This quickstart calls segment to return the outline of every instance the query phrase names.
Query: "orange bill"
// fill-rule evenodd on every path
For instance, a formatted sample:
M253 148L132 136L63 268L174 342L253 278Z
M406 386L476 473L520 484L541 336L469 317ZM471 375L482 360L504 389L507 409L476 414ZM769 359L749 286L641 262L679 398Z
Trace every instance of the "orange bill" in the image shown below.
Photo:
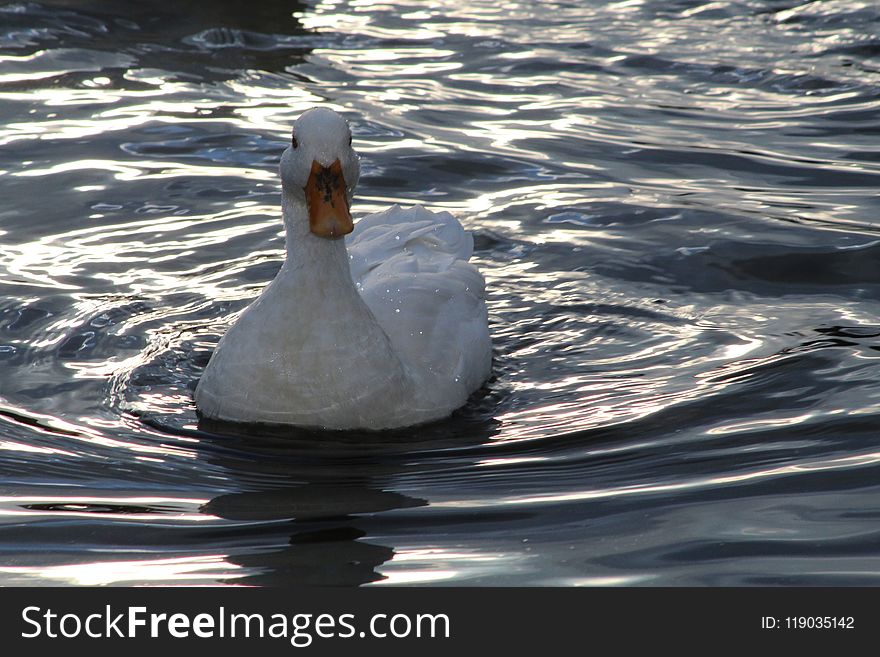
M329 167L324 167L314 160L309 177L305 187L306 198L309 212L310 230L315 235L329 239L337 239L351 232L353 227L346 190L346 184L340 162L337 158Z

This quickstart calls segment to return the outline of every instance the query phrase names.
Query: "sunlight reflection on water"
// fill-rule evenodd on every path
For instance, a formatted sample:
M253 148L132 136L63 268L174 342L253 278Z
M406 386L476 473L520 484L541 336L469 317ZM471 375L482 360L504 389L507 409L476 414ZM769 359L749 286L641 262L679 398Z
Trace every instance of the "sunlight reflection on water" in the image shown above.
M221 1L210 17L188 6L145 9L92 0L75 9L53 2L0 4L0 223L0 363L9 373L0 380L0 572L4 583L420 584L425 583L608 585L691 583L849 583L877 572L877 559L863 549L875 510L878 319L878 76L874 3L853 1L781 6L758 2L472 3L268 2L246 10ZM346 114L364 168L354 207L357 216L398 203L450 210L475 234L476 260L488 282L496 377L461 413L435 426L388 436L230 435L197 420L191 391L222 332L275 274L284 253L276 168L295 116L318 103ZM784 542L799 532L822 536L809 559ZM779 536L762 518L786 519ZM242 522L242 507L259 517Z

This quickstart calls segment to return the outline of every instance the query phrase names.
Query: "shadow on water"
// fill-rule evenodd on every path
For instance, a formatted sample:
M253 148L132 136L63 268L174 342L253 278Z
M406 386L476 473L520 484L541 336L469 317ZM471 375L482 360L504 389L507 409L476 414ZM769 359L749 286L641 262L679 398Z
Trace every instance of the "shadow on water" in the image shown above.
M173 71L207 79L221 80L239 76L244 68L279 73L300 62L311 49L306 39L308 35L294 14L306 10L306 4L295 0L246 3L224 0L206 5L195 0L183 0L171 3L126 3L123 13L115 0L47 0L43 2L26 5L21 12L4 14L4 26L14 29L16 20L31 29L35 21L44 26L43 37L31 41L31 49L37 50L63 37L65 47L114 52L133 56L140 66Z
M170 41L177 35L188 33L192 30L207 26L256 31L262 31L269 27L276 33L287 34L300 34L304 33L293 14L305 10L306 3L296 0L263 0L259 2L245 3L234 0L217 0L208 6L197 0L177 0L172 3L125 3L124 12L120 12L120 3L116 0L44 0L34 5L111 17L116 24L133 24L143 27L152 26L156 33L165 37Z
M384 579L375 569L394 557L393 548L360 541L368 532L359 527L360 516L425 505L425 500L378 489L368 484L315 482L289 488L228 494L215 497L202 508L203 513L230 520L267 522L289 520L290 544L279 549L263 550L229 556L229 562L240 566L253 573L235 582L263 586L307 585L320 586L355 586Z
M360 431L324 431L276 425L252 425L200 419L197 429L207 462L221 467L227 478L243 491L216 496L200 508L202 513L232 521L253 523L256 535L272 524L273 546L229 554L228 561L246 569L249 574L235 579L236 583L263 586L294 585L351 586L385 579L376 569L393 558L394 549L362 540L382 527L382 513L425 506L429 500L388 490L395 475L406 472L412 459L434 452L445 452L485 444L497 430L497 422L469 418L473 405L451 418L412 429L380 432ZM278 547L279 533L290 535L286 545ZM430 455L420 468L431 470Z

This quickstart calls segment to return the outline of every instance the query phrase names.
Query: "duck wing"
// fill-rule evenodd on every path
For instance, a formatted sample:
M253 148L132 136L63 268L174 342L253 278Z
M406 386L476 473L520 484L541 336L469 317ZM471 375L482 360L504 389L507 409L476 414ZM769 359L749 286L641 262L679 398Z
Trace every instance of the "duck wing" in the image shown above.
M352 277L362 297L391 341L401 360L423 379L431 403L460 403L487 378L491 367L491 344L488 331L484 279L476 267L468 262L473 250L473 236L448 212L431 212L419 206L405 209L395 205L387 210L360 219L347 241Z

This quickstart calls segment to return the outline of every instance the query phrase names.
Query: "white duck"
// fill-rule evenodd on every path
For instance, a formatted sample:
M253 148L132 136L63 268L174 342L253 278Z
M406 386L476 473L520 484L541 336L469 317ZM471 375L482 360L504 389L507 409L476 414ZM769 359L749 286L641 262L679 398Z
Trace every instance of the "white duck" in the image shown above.
M352 149L350 128L340 115L326 108L313 108L294 122L292 141L281 158L282 205L288 253L277 276L231 326L218 345L196 389L195 400L202 417L239 422L266 422L332 429L384 429L412 425L446 417L486 380L491 370L491 344L488 330L484 279L474 265L468 263L474 239L448 212L432 213L418 206L405 210L397 206L362 218L354 228L349 210L359 173L358 157Z

